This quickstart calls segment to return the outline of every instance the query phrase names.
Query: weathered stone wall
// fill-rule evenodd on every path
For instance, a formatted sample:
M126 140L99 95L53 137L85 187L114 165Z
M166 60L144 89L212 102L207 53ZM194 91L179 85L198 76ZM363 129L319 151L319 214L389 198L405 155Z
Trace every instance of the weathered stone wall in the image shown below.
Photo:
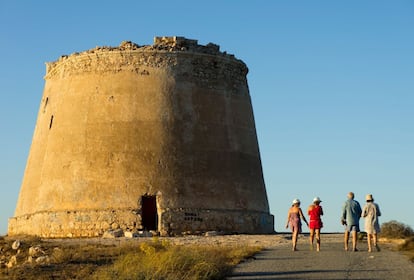
M139 231L144 229L141 226L141 214L135 209L98 209L96 210L83 210L42 212L14 217L9 219L9 231L12 235L25 234L29 233L33 235L49 238L96 237L102 236L107 230L121 229L124 231ZM273 227L273 217L267 213L245 211L214 209L168 209L160 214L160 220L159 231L162 236L169 236L185 234L196 234L211 231L230 233L248 233L269 233L269 228Z
M141 216L130 209L98 209L96 210L82 210L43 212L38 212L9 219L9 232L16 234L23 234L28 233L39 236L51 238L60 237L95 237L100 236L107 230L120 228L124 230L138 230L141 222Z
M218 45L199 46L196 41L178 37L155 38L155 45L142 47L126 41L116 48L103 47L64 57L47 65L45 88L14 218L9 221L9 234L34 234L44 236L98 236L107 226L115 224L122 228L140 228L141 197L145 195L157 196L158 230L162 233L180 233L184 231L223 230L229 232L251 232L264 233L273 231L273 223L269 210L264 182L252 108L246 79L247 67L243 62L219 50ZM200 221L185 219L186 213L200 213ZM194 209L194 211L181 213L180 209ZM110 216L112 210L119 214ZM85 222L80 226L77 219Z
M264 212L237 210L211 209L190 208L182 209L170 209L165 211L161 216L162 223L160 228L162 228L161 235L169 235L177 233L197 233L211 231L230 233L272 233L274 223L273 216L268 213Z

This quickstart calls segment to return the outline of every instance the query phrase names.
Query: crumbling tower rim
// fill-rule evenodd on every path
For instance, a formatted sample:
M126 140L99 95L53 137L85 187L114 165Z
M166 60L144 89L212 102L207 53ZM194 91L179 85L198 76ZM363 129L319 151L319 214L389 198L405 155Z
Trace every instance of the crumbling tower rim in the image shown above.
M173 57L178 56L209 56L229 62L238 64L247 75L248 71L248 68L242 60L238 59L232 54L220 51L220 46L216 44L210 43L203 45L198 44L198 40L188 39L184 37L176 36L166 36L162 37L154 37L153 45L143 45L141 46L131 41L122 41L119 46L115 47L107 46L98 47L80 52L76 52L69 55L61 55L56 61L46 62L46 74L44 78L46 79L58 72L58 69L64 65L74 57L78 61L89 60L90 56L94 54L101 57L110 56L114 55L116 53L121 55L142 53L142 54L146 53L150 55L160 55Z

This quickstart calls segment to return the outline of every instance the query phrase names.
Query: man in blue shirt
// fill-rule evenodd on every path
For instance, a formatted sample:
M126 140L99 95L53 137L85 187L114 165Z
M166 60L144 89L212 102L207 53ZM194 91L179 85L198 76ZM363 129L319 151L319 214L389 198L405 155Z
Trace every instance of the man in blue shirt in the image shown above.
M358 251L356 247L357 245L357 234L360 230L359 225L359 220L361 216L362 210L358 201L354 200L354 192L349 192L347 201L344 204L342 210L342 215L341 220L342 224L346 227L344 236L345 250L348 251L349 232L352 232L352 242L353 248L352 246L353 251Z

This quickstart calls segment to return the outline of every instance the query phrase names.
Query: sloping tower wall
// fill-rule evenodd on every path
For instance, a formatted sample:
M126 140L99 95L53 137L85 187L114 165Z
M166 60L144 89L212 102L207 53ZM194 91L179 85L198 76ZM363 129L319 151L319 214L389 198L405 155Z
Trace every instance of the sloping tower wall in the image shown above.
M104 47L62 57L58 61L47 64L44 89L30 151L14 217L9 220L9 235L25 234L52 237L98 236L108 229L140 230L145 229L158 230L162 235L214 230L243 233L273 233L273 217L269 212L251 102L246 79L247 67L243 62L219 50L218 45L199 46L196 41L178 37L156 37L153 46L139 46L130 42L124 42L117 48Z

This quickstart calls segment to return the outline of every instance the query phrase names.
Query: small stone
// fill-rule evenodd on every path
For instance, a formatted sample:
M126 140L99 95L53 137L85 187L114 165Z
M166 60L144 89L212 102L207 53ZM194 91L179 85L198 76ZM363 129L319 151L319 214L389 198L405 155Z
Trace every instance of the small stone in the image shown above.
M50 260L49 256L41 256L37 258L36 258L35 262L38 264L47 264L51 261Z
M116 238L121 237L125 234L124 233L122 229L117 229L115 230L109 230L105 232L104 233L102 237L103 238Z
M44 255L44 253L41 248L40 246L33 246L29 248L29 256L30 256L34 257L39 255L43 253Z
M151 237L153 236L151 232L147 231L140 231L139 233L139 237Z
M17 241L14 241L12 245L12 249L16 250L20 248L21 244L20 240L15 240Z
M128 238L135 238L139 236L137 232L125 231L124 234L125 237Z
M16 256L12 256L9 261L6 265L8 268L12 268L13 266L17 265L17 258Z

